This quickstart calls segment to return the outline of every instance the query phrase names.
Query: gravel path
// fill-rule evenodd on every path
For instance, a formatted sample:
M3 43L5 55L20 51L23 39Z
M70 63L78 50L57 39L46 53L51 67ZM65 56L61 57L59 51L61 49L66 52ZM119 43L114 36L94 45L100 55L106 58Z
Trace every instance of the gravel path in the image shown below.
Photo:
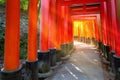
M88 45L83 43L77 42L75 42L75 46L76 50L74 52L71 56L69 60L64 64L59 67L59 69L57 69L52 77L51 77L46 80L113 80L109 78L109 75L107 71L103 68L103 64L101 63L101 59L99 58L99 54L96 49L93 45Z

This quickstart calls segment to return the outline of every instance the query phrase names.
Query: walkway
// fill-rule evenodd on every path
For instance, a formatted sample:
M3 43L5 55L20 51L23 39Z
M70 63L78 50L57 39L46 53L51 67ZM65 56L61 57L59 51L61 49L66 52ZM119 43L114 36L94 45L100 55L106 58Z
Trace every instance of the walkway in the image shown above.
M99 55L96 49L93 45L88 45L83 43L77 42L75 42L75 46L76 50L74 52L71 56L69 60L70 61L65 62L65 64L61 65L60 69L58 69L54 75L52 75L54 76L48 79L49 80L111 80L109 79L108 78L108 77L106 73L108 73L102 68L101 59L100 61Z

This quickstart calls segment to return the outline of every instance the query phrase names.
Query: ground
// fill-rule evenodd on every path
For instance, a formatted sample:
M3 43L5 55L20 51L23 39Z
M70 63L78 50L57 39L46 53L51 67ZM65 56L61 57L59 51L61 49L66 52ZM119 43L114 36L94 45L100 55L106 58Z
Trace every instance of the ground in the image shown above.
M105 65L101 62L101 58L99 57L99 53L98 53L96 48L94 47L96 46L85 44L86 43L75 42L75 49L76 49L72 55L71 55L70 59L63 64L56 70L55 69L54 75L51 75L53 76L45 80L112 80L109 74L106 69L105 70L103 66Z

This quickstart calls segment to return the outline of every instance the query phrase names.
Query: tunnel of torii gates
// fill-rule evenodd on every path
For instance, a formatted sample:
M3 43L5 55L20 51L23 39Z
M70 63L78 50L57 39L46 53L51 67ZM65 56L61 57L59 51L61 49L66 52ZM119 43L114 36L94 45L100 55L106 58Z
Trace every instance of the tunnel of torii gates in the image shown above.
M51 73L51 69L55 68L55 66L63 60L67 59L71 53L73 49L73 44L74 36L78 37L82 40L86 40L88 39L93 40L100 50L103 51L105 58L110 61L109 58L110 53L108 52L114 53L113 58L114 56L114 61L117 66L117 68L120 63L116 63L116 62L120 62L120 13L120 0L41 0L41 5L40 12L41 10L40 16L41 14L40 21L40 38L39 43L37 43L38 15L38 0L29 0L28 20L28 50L26 64L27 70L31 76L31 80L38 80L38 78L48 77ZM1 79L4 80L20 80L22 79L21 75L22 65L20 62L20 9L20 0L6 0L6 22L5 37L4 58L4 67L1 71ZM41 44L39 45L39 49L38 51L37 44Z

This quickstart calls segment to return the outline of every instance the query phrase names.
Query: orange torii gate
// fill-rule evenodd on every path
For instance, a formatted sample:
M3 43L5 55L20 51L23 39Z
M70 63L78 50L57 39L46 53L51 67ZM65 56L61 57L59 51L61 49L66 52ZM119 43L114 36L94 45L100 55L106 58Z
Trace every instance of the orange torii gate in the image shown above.
M78 20L80 21L75 21L74 24L74 31L75 29L74 33L76 34L76 37L77 35L79 39L80 37L82 42L83 40L84 37L86 42L87 39L87 43L88 42L94 38L95 38L93 34L94 34L94 29L93 31L94 27L94 23L93 20Z
M33 2L33 0L29 0L29 12L28 17L29 21L28 24L29 22L28 26L29 30L28 28L28 52L27 57L26 66L28 69L30 73L31 71L31 74L30 75L32 80L38 80L38 65L37 50L37 36L38 22L38 0L34 0Z
M4 56L4 67L1 71L1 79L4 80L14 80L18 78L20 78L17 80L21 80L21 73L20 75L21 71L20 60L19 61L20 50L19 45L20 47L20 0L16 0L13 2L10 0L6 0L6 21L5 36L5 41ZM11 77L12 76L14 77Z
M43 76L43 78L48 76L50 76L45 74L51 74L51 68L57 67L56 66L56 58L58 63L59 61L60 63L61 59L66 59L67 57L65 56L68 56L67 52L71 52L69 51L73 49L72 48L68 50L68 44L73 44L73 40L72 35L73 37L72 29L73 31L72 27L71 18L69 18L70 20L69 22L68 17L70 17L69 11L69 7L67 6L61 6L61 3L56 2L56 0L43 0L45 1L41 1L41 19L40 28L41 26L40 31L40 52L38 54L39 62L40 63L38 64L42 66L39 66L39 77ZM69 35L68 33L70 29L71 33ZM43 67L42 65L46 65L46 67ZM70 41L69 43L69 39L70 37ZM71 25L70 26L70 27L67 26ZM57 9L56 7L57 5ZM57 50L57 54L56 52Z
M103 25L98 25L100 24L98 21L98 17L97 15L95 20L94 18L93 24L88 22L83 22L83 23L87 29L83 29L83 35L84 37L88 37L92 38L93 37L92 33L89 35L88 33L92 31L90 30L92 29L87 27L90 26L94 24L94 30L95 36L94 36L97 42L101 45L102 45L101 49L103 52L106 59L109 59L109 56L112 56L113 60L109 62L116 64L115 65L111 65L116 73L118 72L118 68L120 67L120 47L120 43L119 39L120 36L119 31L120 33L119 22L119 7L120 6L116 3L120 1L118 0L69 0L71 1L65 0L41 0L41 10L40 31L40 45L38 55L38 60L37 57L37 36L38 6L38 0L29 0L29 22L28 43L28 52L26 64L32 80L38 80L38 75L40 79L41 78L47 77L50 75L44 75L47 74L51 74L51 67L54 67L56 64L56 53L57 55L57 59L58 63L61 59L66 59L66 58L69 54L66 52L70 52L71 48L69 50L69 46L73 46L73 24L74 20L70 19L72 15L85 14L89 16L88 14L101 14L101 24ZM21 66L19 57L20 55L20 4L20 0L14 0L14 2L11 1L13 0L6 0L6 20L5 39L4 60L4 67L1 71L1 79L4 80L22 80L21 73L22 66ZM115 51L111 53L113 53L116 55L107 54L111 51ZM91 4L92 2L98 4ZM77 6L72 4L78 4ZM75 8L79 6L81 8ZM79 35L82 35L82 33L79 33ZM92 6L90 5L94 5L94 7ZM85 35L87 32L87 36ZM56 52L57 49L57 54Z
M101 37L100 32L100 26L98 26L98 23L100 23L98 19L99 19L98 16L99 18L98 14L93 14L91 15L78 15L74 16L73 14L72 18L75 22L78 21L76 22L80 22L79 27L80 30L77 32L80 34L79 38L81 35L81 41L85 41L84 36L87 40L87 38L91 38L94 43L95 41L96 46L99 41L100 43L100 35Z
M20 63L19 56L20 58L20 0L15 0L13 3L11 0L7 0L6 3L6 21L5 38L5 47L4 52L5 50L4 57L4 67L1 71L1 79L4 80L22 80L22 76L21 71L22 67ZM38 15L37 16L38 7L37 9L38 0L32 1L34 0L29 0L29 27L28 44L28 55L26 63L26 66L28 66L28 68L31 73L30 75L32 80L38 80L38 76L37 59L37 25L38 17L37 19Z

